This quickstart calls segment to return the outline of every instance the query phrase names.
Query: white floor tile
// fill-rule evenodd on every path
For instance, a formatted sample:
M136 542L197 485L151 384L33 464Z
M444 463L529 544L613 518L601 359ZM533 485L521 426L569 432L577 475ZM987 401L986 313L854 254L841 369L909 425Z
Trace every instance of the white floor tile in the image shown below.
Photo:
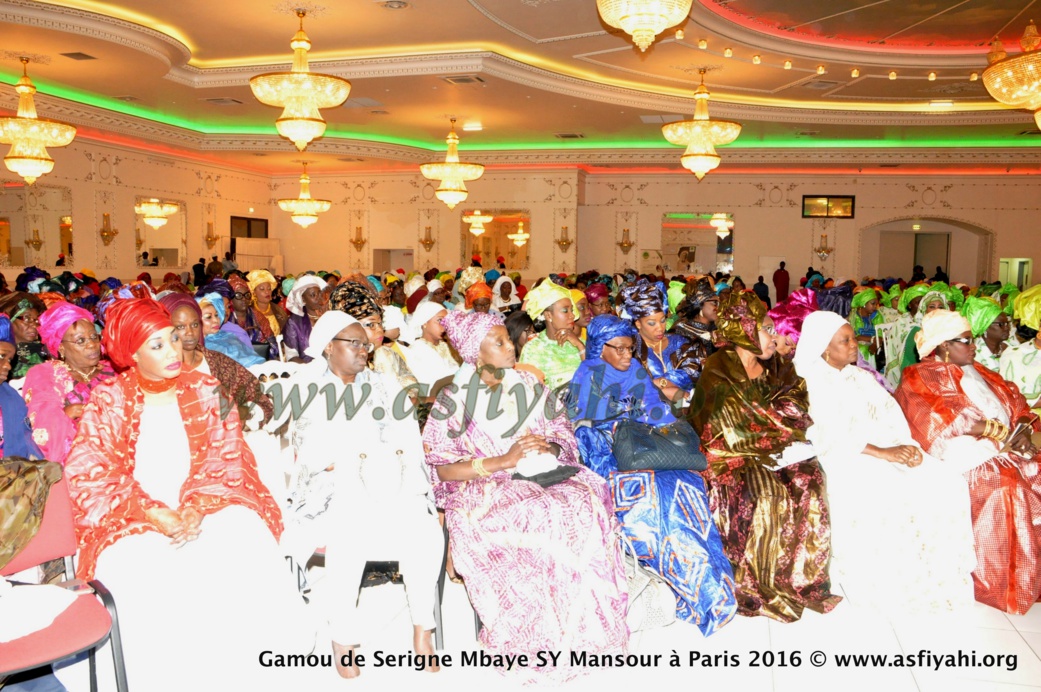
M1041 659L1041 633L1035 632L1021 632L1021 636L1025 639L1034 652Z
M1041 604L1035 604L1025 615L1019 615L1009 614L1005 616L1015 628L1022 632L1028 632L1041 633Z
M896 631L906 654L914 656L921 651L938 656L963 654L970 657L974 654L977 662L982 663L985 656L1006 656L1004 664L988 667L964 666L935 670L934 666L914 669L915 679L921 683L932 684L934 680L960 680L972 682L1023 685L1037 685L1041 678L1041 659L1018 632L982 628L925 626L918 628L907 626ZM1012 666L1008 659L1009 655L1015 657L1015 670L1008 670Z

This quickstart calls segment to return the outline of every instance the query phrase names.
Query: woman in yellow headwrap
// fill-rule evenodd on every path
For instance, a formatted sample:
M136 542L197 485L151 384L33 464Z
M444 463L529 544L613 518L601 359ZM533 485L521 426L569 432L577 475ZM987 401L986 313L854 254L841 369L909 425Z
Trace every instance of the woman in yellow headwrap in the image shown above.
M553 389L567 385L584 358L585 346L573 331L575 320L575 308L570 290L549 280L545 280L526 295L525 310L535 323L536 329L545 326L537 337L526 344L521 354L520 362L533 365L545 374L547 385Z
M276 285L275 277L266 270L258 269L250 272L247 276L248 285L253 297L254 306L268 321L275 336L280 335L290 314L283 307L272 301L272 293Z

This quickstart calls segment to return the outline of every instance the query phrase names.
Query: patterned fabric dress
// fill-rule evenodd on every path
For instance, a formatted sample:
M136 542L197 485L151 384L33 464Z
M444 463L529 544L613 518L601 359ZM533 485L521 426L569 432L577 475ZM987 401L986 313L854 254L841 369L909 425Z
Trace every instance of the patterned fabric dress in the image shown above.
M668 425L676 420L670 409L661 398L642 365L632 360L628 371L619 371L600 358L583 361L572 382L569 397L569 416L574 420L591 420L595 425L577 427L576 434L583 462L594 471L608 480L617 516L643 564L663 578L677 594L677 618L697 625L704 635L711 635L732 619L737 610L733 574L712 517L703 479L695 470L651 470L619 471L612 449L615 419L622 417L653 425Z
M1038 471L1038 459L1024 459L1014 454L1000 454L996 442L969 436L968 431L980 420L995 419L1012 426L1022 417L1029 414L1026 401L1016 388L996 374L977 364L963 367L930 359L907 370L895 395L909 423L912 434L925 450L964 474L969 484L977 565L973 574L976 600L1006 612L1025 614L1041 595L1041 475Z
M1041 351L1037 348L1036 341L1032 340L1007 348L1000 358L1000 373L1003 378L1017 386L1022 395L1032 404L1041 394Z
M684 354L682 361L684 371L690 375L692 382L692 389L697 383L703 369L705 360L717 350L713 337L714 325L693 321L681 321L676 322L674 329L675 333L688 339L688 347Z
M545 375L546 385L551 389L555 390L564 386L569 382L582 361L579 352L573 345L566 343L562 346L549 339L547 332L543 331L525 345L521 354L520 363L529 364L539 369Z
M33 430L33 438L48 459L63 464L77 430L77 422L66 415L64 410L66 406L74 404L86 404L94 387L116 375L112 365L106 358L99 362L100 368L88 384L74 378L65 361L53 360L32 367L26 376L23 392Z
M810 423L805 383L788 363L764 362L764 374L750 381L736 352L728 347L708 357L690 408L691 423L700 434L710 468L705 472L712 511L735 575L739 612L746 615L764 615L785 622L799 620L805 607L822 613L830 611L841 599L831 594L828 570L831 536L824 475L809 446L803 444Z
M648 347L638 335L636 341L637 350L634 355L644 366L654 380L664 378L684 391L689 392L693 390L703 365L705 351L686 338L677 334L666 334L667 342L660 353Z
M605 481L584 467L568 480L546 488L525 480L514 480L510 471L498 471L489 477L463 482L441 482L436 469L441 465L506 454L516 439L527 433L541 435L560 446L559 463L579 467L575 438L566 415L546 416L546 393L529 374L507 369L498 406L506 412L489 421L487 388L482 388L473 415L464 417L466 391L443 391L424 430L424 444L438 506L444 509L455 567L482 622L480 642L492 654L533 654L538 650L583 651L592 654L625 652L629 640L626 619L627 589L618 537L619 526L614 514ZM516 674L566 679L581 673L580 668L521 668ZM473 365L464 365L455 379L460 384L469 382L475 371ZM522 422L517 401L521 391L527 398L524 408L537 403Z

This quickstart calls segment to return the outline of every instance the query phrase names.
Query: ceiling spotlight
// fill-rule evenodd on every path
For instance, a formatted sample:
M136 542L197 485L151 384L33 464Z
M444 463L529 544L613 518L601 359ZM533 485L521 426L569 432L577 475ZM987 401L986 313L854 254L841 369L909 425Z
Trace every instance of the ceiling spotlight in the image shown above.
M860 75L860 70L857 68L853 68L851 71L851 78L858 78Z
M704 50L706 50L708 46L708 43L706 39L700 39L698 42L698 48Z
M895 80L897 79L897 75L896 71L890 71L889 74L889 79L891 80Z
M729 58L733 56L733 52L731 48L726 48L724 51L724 57Z
M754 55L752 58L752 63L758 66L761 62L761 57L758 55Z
M825 66L823 65L818 65L816 71L818 75L824 75L826 71Z
M676 32L675 36L676 40L683 40L685 35L684 31L682 29L678 29Z
M936 74L935 72L932 72L928 73L928 80L931 81L935 81L936 79Z
M972 72L969 77L970 82L971 81L978 81L979 77L979 73L977 72Z
M790 60L785 60L784 63L783 68L786 70L791 70L792 68L792 61Z

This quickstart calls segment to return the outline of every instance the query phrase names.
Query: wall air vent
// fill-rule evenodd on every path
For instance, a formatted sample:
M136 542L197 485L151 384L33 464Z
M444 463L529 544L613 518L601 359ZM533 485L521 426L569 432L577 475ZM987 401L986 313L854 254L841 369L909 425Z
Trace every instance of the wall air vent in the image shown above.
M801 87L807 89L824 91L843 86L843 83L835 81L825 80L811 80L801 85Z
M559 139L571 139L571 140L584 138L584 134L580 133L555 133L555 137Z
M82 52L72 52L68 53L61 53L62 56L77 61L94 60L98 59L96 57Z
M227 106L242 105L243 101L228 97L216 97L212 98L200 99L213 105L222 106Z
M450 84L457 85L464 85L484 83L484 80L480 77L476 75L457 75L455 76L450 76L442 77L442 79Z

